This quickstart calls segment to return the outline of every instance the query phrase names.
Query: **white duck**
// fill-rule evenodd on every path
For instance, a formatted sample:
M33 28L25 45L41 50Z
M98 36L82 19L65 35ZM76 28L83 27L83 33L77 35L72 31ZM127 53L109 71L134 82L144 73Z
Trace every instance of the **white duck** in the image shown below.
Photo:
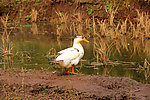
M86 37L80 36L76 36L76 38L74 40L73 47L69 48L63 50L58 52L59 55L56 57L56 63L59 67L64 68L65 68L65 73L70 74L78 74L74 72L74 66L78 64L80 59L82 58L84 54L84 50L81 44L80 43L81 41L90 42L84 38ZM70 73L71 72L67 72L66 68L69 68L72 67L72 72Z

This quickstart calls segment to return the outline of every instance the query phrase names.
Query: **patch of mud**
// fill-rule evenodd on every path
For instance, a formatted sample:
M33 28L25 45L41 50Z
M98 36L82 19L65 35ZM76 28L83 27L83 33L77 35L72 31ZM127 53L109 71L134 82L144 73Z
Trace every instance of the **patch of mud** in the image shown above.
M69 21L75 20L73 19L76 18L78 13L81 13L83 18L83 19L92 18L92 16L95 16L96 18L103 19L107 19L109 18L109 14L107 12L105 7L108 6L107 10L108 9L110 9L109 6L112 5L114 4L110 1L114 0L108 0L107 2L104 0L27 0L20 2L22 1L16 0L18 1L10 2L1 2L0 7L0 16L3 16L9 14L9 20L12 21L31 21L31 14L33 9L35 9L37 12L37 21L49 21L53 22L57 21L59 16L58 15L59 12L64 13ZM115 9L117 6L117 12L114 17L116 19L122 19L131 18L131 19L136 17L137 15L136 9L140 9L138 10L140 11L149 13L150 5L149 7L149 2L146 0L133 0L123 1L119 0L121 1L116 1L114 7ZM109 1L110 3L110 5L108 3Z
M120 78L120 77L101 76L81 75L83 74L75 75L58 75L58 73L54 73L45 71L29 71L25 72L10 70L1 70L0 68L1 73L0 74L0 95L1 99L6 98L11 98L15 99L22 98L45 99L63 99L70 100L68 99L81 100L85 100L106 99L127 100L131 99L136 100L150 100L150 85L148 84L143 84L129 78L125 77Z

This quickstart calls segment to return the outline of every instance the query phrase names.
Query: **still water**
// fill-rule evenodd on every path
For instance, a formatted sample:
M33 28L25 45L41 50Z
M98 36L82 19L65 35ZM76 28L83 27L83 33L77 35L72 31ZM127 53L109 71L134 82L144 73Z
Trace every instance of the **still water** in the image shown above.
M53 62L54 57L53 56L59 51L68 47L72 46L73 38L71 35L62 35L67 33L61 31L61 36L59 35L61 26L56 25L49 23L37 23L39 24L33 23L32 24L26 23L22 23L16 26L13 30L14 25L9 23L8 28L8 34L12 28L13 29L9 38L10 38L9 43L0 42L0 48L1 46L0 54L1 52L0 59L0 67L3 68L23 68L29 70L46 70L54 72L62 72L65 70L56 66ZM148 65L150 61L150 40L136 39L138 40L132 40L127 37L124 37L120 39L112 39L106 38L92 37L92 38L87 36L87 39L91 42L89 43L82 43L83 46L85 51L85 54L83 58L80 62L76 67L76 72L89 75L103 75L119 77L129 77L140 82L145 83L150 83L150 77L149 79L150 74L149 69L150 65ZM4 44L10 44L12 54L8 56L4 56L3 53ZM2 28L0 34L2 42L4 40L2 36L3 32ZM104 60L105 62L105 68L104 65ZM103 56L105 57L100 57ZM145 61L145 66L144 64Z

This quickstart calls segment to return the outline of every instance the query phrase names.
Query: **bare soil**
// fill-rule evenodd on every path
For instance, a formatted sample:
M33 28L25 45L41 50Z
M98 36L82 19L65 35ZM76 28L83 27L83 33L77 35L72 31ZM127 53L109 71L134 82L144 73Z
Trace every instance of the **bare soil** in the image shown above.
M90 19L94 16L95 18L102 19L108 19L109 17L109 13L107 12L105 7L108 6L108 9L110 9L109 2L116 8L118 8L116 14L115 12L114 19L120 20L118 19L127 19L125 18L133 19L137 17L137 9L141 12L147 12L149 15L150 5L148 1L149 0L129 0L125 1L119 0L115 2L115 4L110 0L106 1L108 0L26 0L21 2L20 0L17 0L13 2L1 2L0 7L0 16L5 16L7 13L9 17L9 21L32 21L30 20L32 19L27 16L31 16L32 12L33 9L37 11L37 21L50 21L55 22L56 19L57 21L60 16L59 17L59 13L64 14L68 21L72 21L77 19L78 12L79 14L80 12L82 16L82 20L86 19ZM8 1L10 0L5 0Z
M128 99L137 100L150 100L150 84L143 84L131 79L127 77L120 77L100 76L95 76L79 74L77 75L65 75L60 73L62 72L56 72L56 73L45 71L24 71L11 69L5 70L0 69L0 98L2 99L6 98L19 99L28 99L26 98L35 99L54 99L52 100L62 99L67 100L71 99L76 100L93 100L97 99L102 100L130 100Z

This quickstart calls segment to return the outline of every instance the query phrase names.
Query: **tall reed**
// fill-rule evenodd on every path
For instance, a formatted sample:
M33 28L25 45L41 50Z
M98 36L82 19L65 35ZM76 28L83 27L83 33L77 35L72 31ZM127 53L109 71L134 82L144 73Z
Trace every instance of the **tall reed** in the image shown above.
M3 55L11 55L12 54L12 50L13 46L11 40L10 42L10 38L11 30L10 32L6 31L8 30L7 26L8 16L1 18L1 21L3 26L3 30L2 41L3 45L2 49L3 51Z
M141 38L139 37L146 38L150 38L150 33L149 35L150 31L150 17L148 13L140 12L139 10L135 10L137 11L137 15L138 15L136 19L135 20L136 23L134 25L133 21L132 24L130 21L130 23L132 27L132 29L131 27L133 37L131 38Z
M108 64L112 50L112 48L114 44L112 41L112 43L108 42L110 41L105 38L98 37L98 39L97 37L94 43L95 47L95 51L96 55L95 55L97 59L97 62L99 62L99 61L103 63L104 67L105 66Z
M144 72L144 76L147 83L149 76L150 78L150 64L147 60L146 58L143 65L144 66L140 65L139 66L137 69L137 70L139 73Z
M11 40L10 41L10 37L12 30L11 30L8 32L7 24L8 20L8 15L6 16L1 18L1 20L3 27L2 43L2 48L1 46L2 52L1 56L2 55L3 56L4 68L5 70L6 66L5 64L7 63L7 64L11 63L12 56L11 58L12 54L13 55L12 51L13 47L13 44Z
M33 7L31 14L31 20L32 22L36 22L37 21L37 17L38 13L36 9L34 8Z

